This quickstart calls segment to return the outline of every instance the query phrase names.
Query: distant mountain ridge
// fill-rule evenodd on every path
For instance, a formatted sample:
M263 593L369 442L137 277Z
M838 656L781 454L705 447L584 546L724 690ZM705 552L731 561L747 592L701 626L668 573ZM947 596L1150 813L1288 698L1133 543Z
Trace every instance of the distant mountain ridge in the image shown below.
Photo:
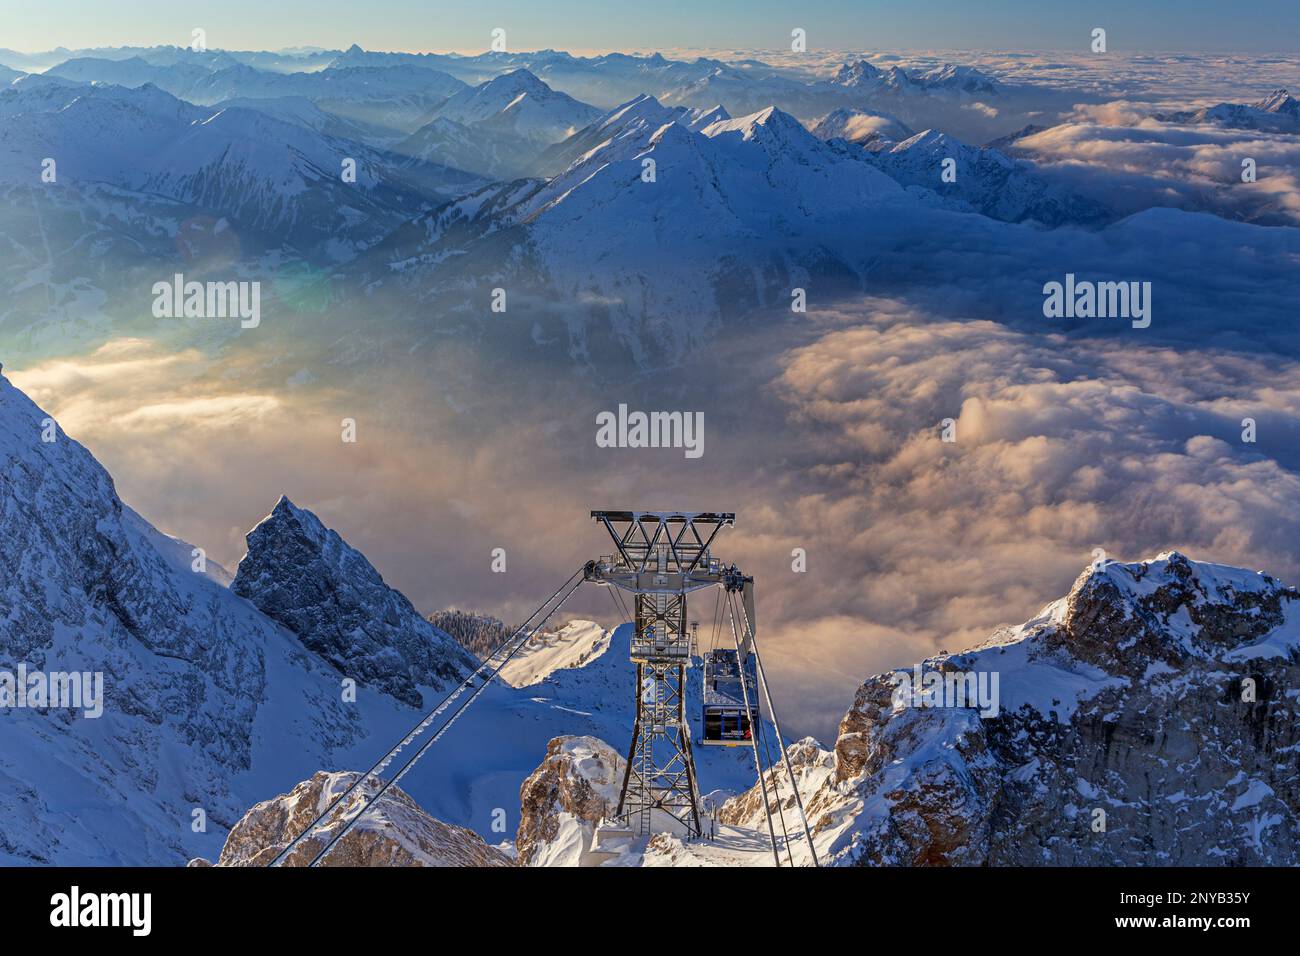
M1300 132L1300 100L1290 95L1287 89L1279 88L1264 98L1251 104L1223 103L1195 110L1155 115L1157 119L1171 123L1211 124L1228 128L1277 132Z
M13 86L0 92L0 116L5 117L6 137L0 144L0 184L30 181L35 157L55 154L59 184L67 188L99 183L166 198L225 215L234 225L304 251L325 250L330 258L342 259L379 240L406 217L483 183L477 176L434 164L415 164L359 143L330 135L328 117L322 117L319 130L256 109L196 107L148 83L137 88L47 81ZM344 177L346 161L355 164L355 182Z

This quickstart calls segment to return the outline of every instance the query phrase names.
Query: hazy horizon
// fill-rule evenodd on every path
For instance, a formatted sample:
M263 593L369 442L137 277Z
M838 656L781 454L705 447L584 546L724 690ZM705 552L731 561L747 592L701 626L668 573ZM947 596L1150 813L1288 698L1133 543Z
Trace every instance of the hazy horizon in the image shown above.
M384 0L366 5L364 19L347 0L291 1L270 7L249 0L181 5L158 0L102 5L90 12L74 0L53 0L35 7L6 0L0 7L7 26L0 47L36 52L53 49L168 44L187 45L193 28L205 29L210 47L233 50L270 50L307 47L341 49L356 43L367 49L482 52L488 49L492 29L505 28L509 50L788 49L792 28L805 29L809 50L927 49L1087 51L1092 28L1106 28L1112 51L1173 50L1184 52L1293 51L1300 48L1300 14L1294 4L1271 0L1252 5L1248 16L1220 2L1156 0L1140 5L1101 0L1080 11L1074 4L1017 0L991 8L950 0L921 0L901 8L889 3L816 0L792 8L770 0L724 0L706 5L670 0L645 7L630 6L611 18L609 5L583 0L564 0L541 7L519 0L491 3L420 3L413 0Z

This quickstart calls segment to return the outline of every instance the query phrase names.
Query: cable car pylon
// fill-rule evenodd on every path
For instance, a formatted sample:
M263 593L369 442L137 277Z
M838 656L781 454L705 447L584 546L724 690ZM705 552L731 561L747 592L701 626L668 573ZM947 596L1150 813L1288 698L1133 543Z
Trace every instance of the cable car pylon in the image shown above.
M686 710L686 668L692 663L693 643L687 624L687 595L692 591L716 585L722 580L722 565L711 557L710 546L721 528L734 524L734 514L710 512L593 511L590 515L608 531L616 551L587 565L587 580L631 593L634 598L634 630L630 643L630 658L636 666L635 715L616 815L630 831L644 837L670 817L689 839L701 836L700 797Z
M593 511L590 515L608 531L617 552L587 564L587 580L634 594L634 629L629 654L636 666L635 715L616 816L626 829L643 837L655 829L654 814L666 814L685 830L688 839L700 836L700 797L685 704L685 669L699 652L694 621L688 633L687 594L706 587L719 587L726 598L735 651L712 648L704 658L701 742L707 745L752 746L776 864L781 865L758 739L761 729L759 686L763 688L815 865L818 860L757 651L754 623L754 581L734 566L725 566L711 554L711 546L722 527L734 526L734 512ZM773 773L772 789L780 811L777 775ZM785 839L787 856L793 862L788 834Z

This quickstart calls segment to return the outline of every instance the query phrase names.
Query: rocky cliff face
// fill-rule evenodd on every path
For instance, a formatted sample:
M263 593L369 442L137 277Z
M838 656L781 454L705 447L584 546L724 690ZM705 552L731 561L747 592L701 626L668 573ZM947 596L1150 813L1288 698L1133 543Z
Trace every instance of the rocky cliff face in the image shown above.
M1083 572L1068 596L1020 627L1003 629L974 651L931 658L916 671L879 675L861 685L830 753L805 740L792 748L792 759L823 861L845 864L956 865L1295 865L1300 859L1296 836L1300 791L1294 757L1300 737L1293 714L1300 675L1300 594L1266 575L1198 562L1172 552L1141 564L1106 563ZM752 790L724 807L724 820L762 826L762 799ZM997 687L996 713L981 717L978 701L957 702L950 688L974 688L982 673L986 689ZM794 801L783 767L775 775L787 807ZM925 693L942 678L947 696Z
M516 843L519 865L544 866L578 865L584 853L590 849L596 823L616 808L625 762L613 749L602 741L588 735L553 738L548 747L546 756L538 769L525 780L520 790L521 816Z
M103 681L97 715L88 698L75 707L6 705L0 713L0 862L94 865L178 864L211 847L258 793L268 793L282 774L302 774L331 763L336 750L363 741L368 734L358 708L340 702L336 675L285 631L224 587L222 573L188 545L157 531L119 499L110 476L84 447L64 434L38 407L0 376L0 672L70 672ZM387 701L366 711L377 720L401 709Z
M418 684L442 689L456 684L479 664L456 641L421 617L406 597L388 586L373 565L310 512L282 497L271 514L247 535L248 552L241 561L231 589L298 636L304 646L321 655L346 676L376 688L411 706L422 706Z
M393 786L336 845L321 865L339 867L376 866L510 866L512 861L472 831L440 822L427 814L401 789ZM318 772L288 793L256 805L232 828L216 865L220 866L266 866L334 800L356 780L359 774ZM337 811L331 822L321 827L318 833L302 841L284 861L287 866L306 866L343 825L364 800L364 788L359 788ZM190 865L203 865L207 861L195 860Z

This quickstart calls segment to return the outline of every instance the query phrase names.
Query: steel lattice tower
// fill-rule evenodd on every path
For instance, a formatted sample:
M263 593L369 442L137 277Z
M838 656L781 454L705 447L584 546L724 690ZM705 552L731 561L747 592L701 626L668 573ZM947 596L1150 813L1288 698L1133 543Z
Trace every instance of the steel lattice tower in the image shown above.
M734 524L734 513L628 512L593 511L591 516L605 526L618 551L587 565L586 580L619 588L634 595L634 625L630 656L636 667L636 713L617 814L632 829L642 835L650 833L654 812L669 814L693 837L700 835L700 797L691 746L691 733L686 713L686 670L694 650L687 626L687 593L721 583L725 572L710 555L710 546L721 527Z

